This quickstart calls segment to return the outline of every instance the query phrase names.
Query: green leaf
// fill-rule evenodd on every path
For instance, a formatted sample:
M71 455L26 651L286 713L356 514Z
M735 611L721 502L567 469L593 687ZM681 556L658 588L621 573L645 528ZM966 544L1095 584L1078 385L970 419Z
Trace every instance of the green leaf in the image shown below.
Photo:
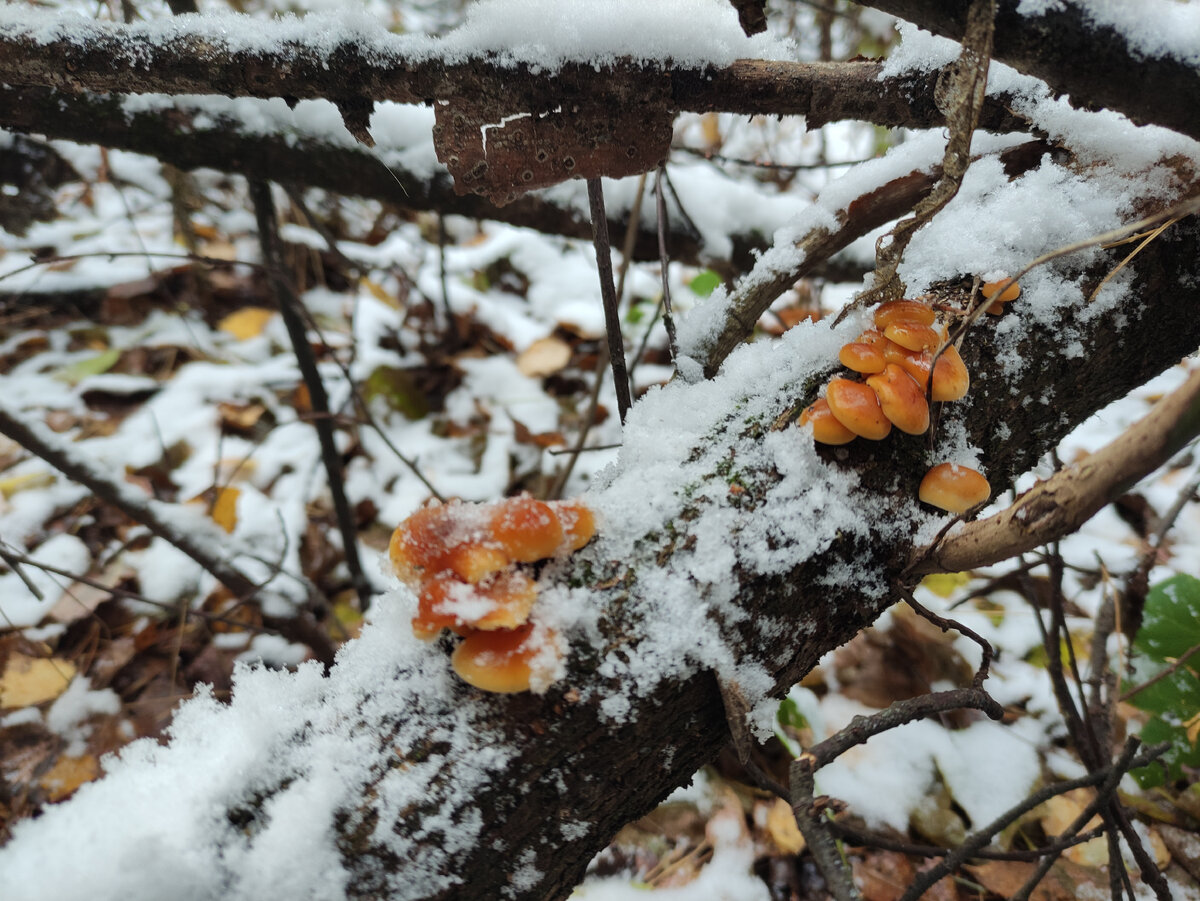
M77 384L89 376L98 375L108 371L117 363L120 357L120 351L114 348L110 348L94 356L77 361L65 367L55 374L55 378L73 385Z
M406 370L385 366L379 366L370 374L363 385L363 396L365 401L369 403L376 398L383 398L390 408L400 413L410 420L419 420L429 413L428 399L418 387L412 374Z
M698 274L689 282L689 286L694 293L701 297L708 297L721 283L721 278L715 271L706 269L702 271Z
M1168 777L1172 780L1181 779L1183 766L1194 767L1200 766L1200 748L1191 741L1183 724L1170 723L1159 717L1154 717L1141 730L1140 736L1149 746L1165 741L1171 742L1171 746L1161 759L1166 768ZM1130 772L1144 789L1161 785L1164 781L1163 766L1157 763Z
M1154 585L1147 597L1143 622L1134 642L1134 649L1152 660L1163 663L1179 657L1188 649L1200 643L1200 579L1186 574L1179 574Z
M808 726L807 720L795 700L786 696L780 703L777 716L780 723L797 729L802 729Z

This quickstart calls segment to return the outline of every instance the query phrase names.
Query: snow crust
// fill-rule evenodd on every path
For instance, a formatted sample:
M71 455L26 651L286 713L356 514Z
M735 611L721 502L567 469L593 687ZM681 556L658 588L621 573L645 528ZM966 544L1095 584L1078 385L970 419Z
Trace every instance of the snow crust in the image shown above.
M135 63L143 60L146 47L185 39L235 53L290 53L299 45L311 50L327 68L333 53L348 46L375 64L399 64L439 58L452 65L488 55L500 65L532 64L535 68L552 70L568 62L582 62L599 67L623 58L688 67L728 64L741 57L785 59L794 57L794 47L788 42L763 35L747 38L740 28L735 9L719 0L659 0L653 4L632 0L480 0L468 9L464 23L442 38L416 34L392 35L377 19L364 13L346 10L313 12L303 17L285 16L268 21L225 12L180 15L138 22L120 29L78 13L31 10L15 3L0 7L0 30L41 43L65 41L83 45L97 37L127 36L126 47L118 51Z

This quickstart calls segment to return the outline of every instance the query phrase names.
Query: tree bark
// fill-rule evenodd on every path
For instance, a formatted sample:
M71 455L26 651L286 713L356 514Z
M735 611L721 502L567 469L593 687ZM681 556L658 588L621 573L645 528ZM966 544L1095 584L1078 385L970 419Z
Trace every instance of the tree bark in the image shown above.
M995 59L1047 82L1055 90L1069 95L1074 106L1090 109L1109 108L1123 113L1138 125L1156 124L1200 140L1200 119L1195 114L1200 105L1200 73L1195 66L1164 53L1144 50L1110 26L1094 23L1085 3L1074 2L1050 4L1038 16L1018 13L1019 0L998 0L993 54ZM865 4L906 19L938 35L958 40L963 36L970 0L864 0Z

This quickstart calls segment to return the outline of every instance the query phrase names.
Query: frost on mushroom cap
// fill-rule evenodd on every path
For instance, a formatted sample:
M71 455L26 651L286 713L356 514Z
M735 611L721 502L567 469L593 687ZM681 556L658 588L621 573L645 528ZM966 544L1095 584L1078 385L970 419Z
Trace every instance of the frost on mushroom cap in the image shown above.
M919 499L925 503L951 513L961 514L988 500L991 494L990 484L982 474L970 467L948 462L936 465L924 476L919 487Z

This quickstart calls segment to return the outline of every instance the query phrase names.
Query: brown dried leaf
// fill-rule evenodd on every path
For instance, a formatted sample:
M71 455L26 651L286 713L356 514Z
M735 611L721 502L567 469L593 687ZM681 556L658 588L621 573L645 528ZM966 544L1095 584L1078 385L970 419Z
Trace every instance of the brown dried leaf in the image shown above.
M791 806L781 798L777 798L767 808L765 827L766 832L777 849L784 854L800 854L806 846L805 840L799 829Z
M571 358L571 347L563 340L554 336L548 336L534 342L518 356L516 363L518 370L523 374L530 377L540 377L552 374L561 370L568 364Z
M100 767L96 758L89 754L79 756L61 756L50 770L41 777L39 784L46 790L48 801L57 802L70 796L83 784L94 780L100 776Z
M1068 860L1058 860L1030 895L1031 901L1074 901L1078 897L1107 895L1108 877L1103 870L1083 867ZM981 865L965 867L985 888L1003 897L1010 897L1018 891L1032 874L1035 868L1033 863L1010 861L990 861Z

